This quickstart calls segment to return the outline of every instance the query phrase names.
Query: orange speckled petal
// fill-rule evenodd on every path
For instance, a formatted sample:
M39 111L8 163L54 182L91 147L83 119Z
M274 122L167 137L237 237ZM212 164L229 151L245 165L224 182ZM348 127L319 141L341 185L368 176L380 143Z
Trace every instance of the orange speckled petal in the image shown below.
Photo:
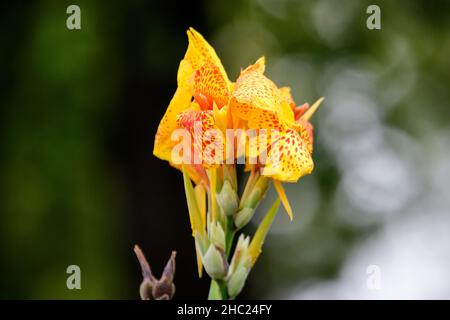
M307 145L308 150L311 155L313 151L313 125L308 121L300 121L299 123L299 127L300 127L298 131L302 139Z
M259 109L276 110L274 109L279 103L279 91L275 84L269 79L263 75L262 70L258 63L241 72L241 74L237 80L235 86L230 103L230 106L235 113L241 118L245 120L249 120L251 113L254 109Z
M226 105L230 96L229 84L225 75L221 72L219 67L211 62L207 62L197 69L194 76L193 87L193 95L203 110L212 110L215 103L219 109Z
M203 37L191 27L187 32L189 41L189 45L184 58L180 63L177 77L178 87L161 121L156 134L153 153L159 158L170 162L171 150L176 143L171 141L170 137L173 131L177 127L176 118L179 113L189 108L192 97L192 93L194 85L193 77L195 79L196 70L200 69L202 65L208 65L218 71L223 82L229 83L226 73L215 51ZM220 104L223 100L218 99ZM198 78L196 83L200 82Z
M254 64L242 71L236 83L230 102L230 107L235 115L243 119L248 121L249 128L280 128L280 123L290 124L294 123L294 116L292 107L290 104L290 94L288 88L280 89L269 79L263 74L264 68L264 59L262 58Z
M194 70L198 70L202 65L208 62L218 67L220 72L228 83L229 81L224 68L213 47L204 39L202 35L192 28L188 29L187 33L189 41L189 45L184 59L188 60Z
M281 122L281 120L277 113L272 110L265 109L259 108L254 108L250 113L248 119L248 127L254 129L273 129L281 131L285 131L285 124Z
M171 162L171 154L172 148L177 143L171 140L171 134L177 127L176 119L178 114L189 107L190 103L192 97L190 91L185 89L181 87L178 87L162 119L158 127L157 132L155 138L154 147L153 151L154 155L163 160Z
M308 145L294 129L289 129L280 134L280 139L272 146L268 156L266 164L263 170L262 174L284 182L295 182L303 176L311 173L314 167L311 155L308 149Z
M203 167L208 167L218 165L224 158L224 139L222 133L215 123L212 111L201 111L189 110L178 114L177 121L178 126L189 130L193 138L193 151L194 153L201 163Z

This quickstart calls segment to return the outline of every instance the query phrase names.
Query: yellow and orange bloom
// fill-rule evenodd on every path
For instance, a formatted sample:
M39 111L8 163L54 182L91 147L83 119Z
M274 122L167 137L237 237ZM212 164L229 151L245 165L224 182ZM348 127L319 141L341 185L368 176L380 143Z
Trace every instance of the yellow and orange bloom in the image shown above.
M264 75L265 59L261 58L254 64L242 71L235 84L231 83L215 51L198 32L191 28L188 32L189 44L185 57L181 62L178 73L178 88L161 122L156 135L154 149L154 154L161 159L171 162L171 152L177 141L171 141L171 133L177 128L185 128L192 132L195 146L194 152L201 153L211 141L204 141L203 137L194 136L193 130L195 121L200 121L202 133L212 129L224 130L230 126L230 118L234 123L234 128L253 129L273 129L279 132L277 139L268 139L269 144L279 141L278 148L266 147L269 151L268 159L277 160L262 165L262 174L283 182L295 182L301 177L312 172L313 168L312 153L312 125L306 120L302 120L301 116L307 109L307 104L296 108L288 87L279 88L269 79ZM215 141L215 145L223 150L224 141ZM206 158L201 164L211 165L211 159Z
M312 172L314 167L312 156L313 148L313 127L309 120L324 98L320 99L310 107L307 103L297 106L288 87L279 87L265 75L265 57L261 58L241 72L235 83L230 81L224 68L213 47L194 28L187 31L189 42L187 51L178 68L177 89L159 125L155 138L153 154L183 172L185 188L193 234L196 240L197 261L200 276L204 266L209 275L230 284L229 295L234 297L240 290L240 281L244 281L249 270L258 257L263 241L278 208L278 202L272 208L251 242L241 237L239 250L248 254L246 262L228 264L227 257L231 248L234 234L252 218L255 209L264 196L271 180L291 220L293 213L282 186L284 182L296 182L302 177ZM235 166L242 155L238 150L244 151L245 169L251 173L241 198L237 194L237 187ZM178 129L182 129L191 142L188 148L182 148L182 157L189 155L184 163L174 162L173 153L181 142L172 135ZM257 131L257 136L248 137L248 145L243 149L238 148L242 139L233 134L229 137L228 130ZM221 293L216 282L210 293L212 297ZM231 164L229 160L229 142L231 142Z

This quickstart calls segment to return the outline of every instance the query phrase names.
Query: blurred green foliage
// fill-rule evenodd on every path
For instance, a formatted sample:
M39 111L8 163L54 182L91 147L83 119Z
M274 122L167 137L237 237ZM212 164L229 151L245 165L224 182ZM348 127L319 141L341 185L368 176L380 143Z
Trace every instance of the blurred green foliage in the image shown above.
M103 134L108 116L108 106L116 98L118 74L110 67L114 60L114 52L102 36L101 27L100 7L88 1L82 3L83 25L89 32L68 32L65 26L66 15L65 6L48 0L35 5L28 16L22 15L20 21L10 21L10 29L1 28L3 33L11 33L14 25L22 33L14 51L15 55L3 57L2 64L11 86L10 91L3 94L1 154L2 164L0 242L0 289L0 298L122 298L120 291L125 279L121 275L121 264L116 262L119 256L114 247L119 235L117 209L121 205L117 187L118 179L113 175L115 170L101 148L106 138ZM81 265L83 284L91 283L80 291L71 291L66 289L66 267L72 264Z

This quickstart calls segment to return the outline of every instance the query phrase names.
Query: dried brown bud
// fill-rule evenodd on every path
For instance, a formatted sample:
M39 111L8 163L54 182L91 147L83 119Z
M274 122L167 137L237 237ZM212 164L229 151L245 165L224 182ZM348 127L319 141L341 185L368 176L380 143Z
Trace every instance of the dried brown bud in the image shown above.
M135 245L134 251L139 261L142 270L143 280L140 286L140 295L142 300L148 300L152 299L157 300L171 300L175 292L175 286L173 282L175 271L175 261L176 253L177 252L173 251L170 258L165 267L162 275L160 279L155 278L152 273L150 266L146 258L139 246Z

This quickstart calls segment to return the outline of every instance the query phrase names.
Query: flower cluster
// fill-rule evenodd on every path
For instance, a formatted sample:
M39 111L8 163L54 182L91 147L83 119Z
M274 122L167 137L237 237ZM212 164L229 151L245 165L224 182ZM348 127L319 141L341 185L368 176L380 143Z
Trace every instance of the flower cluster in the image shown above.
M294 182L313 171L313 127L309 120L324 98L320 99L310 107L307 103L296 106L288 87L279 87L264 75L265 61L264 56L242 71L235 82L230 81L215 51L201 35L192 28L188 30L189 45L178 71L178 87L158 128L154 145L154 154L182 171L189 213L196 248L199 276L204 268L212 280L210 298L234 298L240 291L251 268L257 259L266 235L278 209L279 200L276 201L265 217L252 238L241 233L232 253L234 235L250 221L271 183L273 184L290 218L293 214L281 182ZM236 167L240 162L244 164L249 176L243 192L238 193Z

